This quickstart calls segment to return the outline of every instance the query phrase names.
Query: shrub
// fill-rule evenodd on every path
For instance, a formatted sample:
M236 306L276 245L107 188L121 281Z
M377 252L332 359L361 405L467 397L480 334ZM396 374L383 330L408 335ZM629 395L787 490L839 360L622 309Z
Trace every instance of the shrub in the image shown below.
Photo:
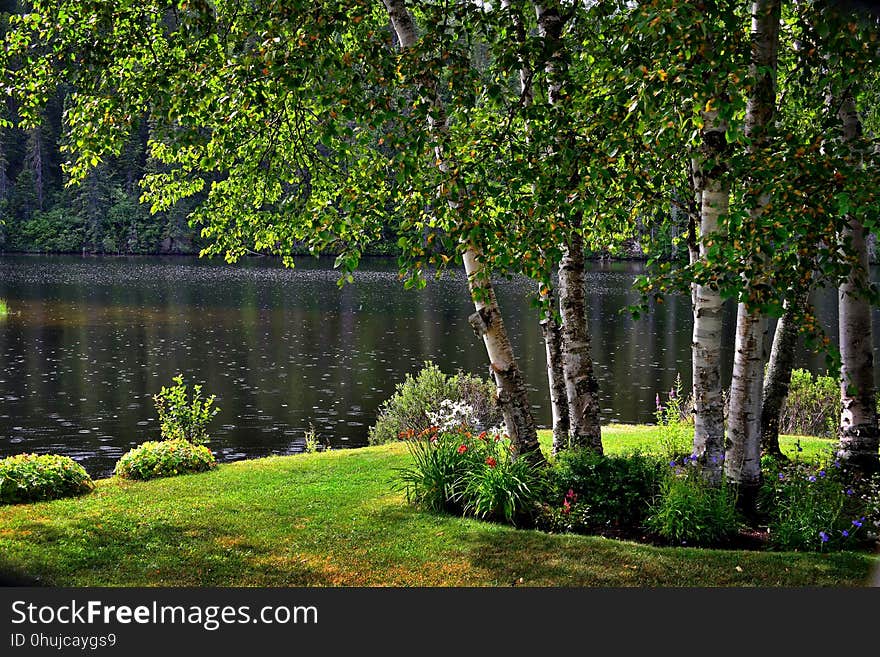
M813 376L808 370L796 369L792 373L789 393L780 411L779 432L786 434L824 436L835 436L840 416L840 391L839 380L833 377L820 375Z
M821 551L842 549L863 541L876 541L880 520L880 478L867 478L846 469L835 459L819 459L812 463L797 461L781 465L772 460L763 460L766 470L760 500L761 508L768 514L771 545L776 549Z
M381 444L397 440L402 433L417 434L438 424L431 419L437 420L455 413L461 415L472 431L480 431L501 423L501 417L495 399L495 388L491 381L461 372L451 376L446 375L434 364L426 362L424 368L415 376L407 374L404 381L397 385L395 393L380 407L376 423L369 431L369 444Z
M117 463L114 473L119 477L131 479L144 480L181 474L203 472L216 467L216 462L210 450L202 445L196 445L183 439L160 441L148 441L124 454Z
M0 299L0 317L4 317L8 315L9 314L9 310L7 302L3 299Z
M586 532L607 528L637 528L642 525L648 512L651 499L659 492L662 464L659 459L639 453L603 456L589 449L578 449L561 452L550 471L544 510L541 519L541 527L552 531Z
M0 460L0 503L4 504L48 500L85 494L94 489L94 483L83 467L68 457L59 455L20 454Z
M653 500L646 524L649 529L666 539L678 543L705 546L715 545L735 535L739 531L740 521L736 506L736 496L728 485L712 486L703 478L695 456L690 456L678 461L673 461L661 482L659 495Z
M194 385L192 399L188 397L187 387L183 382L183 375L178 375L172 379L176 385L162 388L153 398L158 414L163 438L167 440L183 439L197 445L208 443L207 425L220 409L212 407L216 397L213 395L203 400L201 396L202 386Z
M409 502L431 510L442 510L489 519L514 523L531 512L540 496L543 482L540 473L525 459L512 459L510 441L506 437L484 431L476 436L462 428L441 431L430 429L409 440L407 444L413 460L412 465L399 470L399 486L405 490Z

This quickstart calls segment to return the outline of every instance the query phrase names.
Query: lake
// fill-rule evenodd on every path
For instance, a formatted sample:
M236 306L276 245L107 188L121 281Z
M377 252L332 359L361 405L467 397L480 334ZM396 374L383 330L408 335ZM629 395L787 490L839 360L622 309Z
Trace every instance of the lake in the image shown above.
M407 373L417 373L425 360L432 360L449 374L459 369L484 376L488 371L484 349L466 320L472 310L463 273L449 272L420 291L402 289L393 260L366 259L353 284L339 288L331 260L302 257L292 271L270 258L253 258L236 265L194 258L38 256L0 256L0 298L6 299L12 313L0 321L0 457L30 451L63 453L79 461L93 476L107 476L125 450L160 435L152 396L178 373L217 396L221 413L213 420L210 447L221 461L303 451L305 431L312 427L336 448L363 446L378 409ZM652 422L655 393L670 389L678 373L689 387L691 320L689 298L672 297L637 322L622 310L637 300L630 286L644 266L635 262L593 263L587 275L590 326L604 422ZM530 391L530 398L539 426L550 425L543 343L535 309L529 304L534 285L522 278L497 282L498 298ZM729 382L735 308L727 307L724 379ZM820 317L836 326L835 294L827 291L819 297ZM820 356L801 354L800 364L819 371L825 362Z

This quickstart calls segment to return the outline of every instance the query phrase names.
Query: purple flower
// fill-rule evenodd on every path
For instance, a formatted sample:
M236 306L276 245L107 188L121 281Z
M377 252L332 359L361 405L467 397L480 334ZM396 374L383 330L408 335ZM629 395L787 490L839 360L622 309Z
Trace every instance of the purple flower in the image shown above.
M861 528L862 526L862 522L858 520L853 520L852 523L856 528Z
M832 465L836 468L840 468L841 466L840 462L839 460L835 460Z
M849 534L848 530L842 530L841 533L843 537L848 537L849 535Z
M809 482L814 482L816 481L816 477L813 475L811 475L808 479Z
M668 395L670 399L674 399L676 395L675 389L673 388L671 388Z
M819 476L824 478L826 475L826 471L824 470L820 470L818 474L819 474Z
M828 534L824 531L820 531L819 534L822 543L824 543L828 542L829 538Z
M669 466L671 467L675 467L676 466L676 462L677 461L673 460L669 462Z
M845 491L846 495L851 496L855 493L854 492L852 488L849 488Z
M785 479L785 475L783 473L779 473L778 476L779 480L783 480Z

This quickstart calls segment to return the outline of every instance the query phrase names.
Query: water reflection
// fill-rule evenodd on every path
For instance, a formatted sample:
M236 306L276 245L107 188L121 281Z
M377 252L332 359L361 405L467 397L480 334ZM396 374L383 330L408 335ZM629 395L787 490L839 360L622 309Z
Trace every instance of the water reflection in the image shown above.
M486 374L485 354L467 322L470 309L463 275L455 272L419 291L404 291L391 261L368 259L353 285L337 288L337 274L327 262L304 257L293 272L262 258L231 266L197 259L41 257L7 256L0 258L0 294L14 311L0 326L0 456L27 451L65 453L77 459L94 475L108 475L116 459L131 446L159 436L151 395L179 372L217 396L222 411L214 421L211 447L222 461L302 450L304 432L312 425L335 446L362 446L377 409L407 372L415 372L430 358L446 369ZM604 421L651 422L656 391L670 388L678 372L689 381L691 317L688 298L672 298L637 322L621 310L637 299L629 287L642 268L638 263L595 264L588 274L589 312ZM528 280L499 281L497 294L529 385L537 420L545 426L550 420L540 330L529 302L533 287ZM836 326L834 294L818 295L820 317ZM725 345L732 349L734 311L726 308ZM824 360L802 354L801 364L821 370ZM731 352L727 350L724 377L729 381Z

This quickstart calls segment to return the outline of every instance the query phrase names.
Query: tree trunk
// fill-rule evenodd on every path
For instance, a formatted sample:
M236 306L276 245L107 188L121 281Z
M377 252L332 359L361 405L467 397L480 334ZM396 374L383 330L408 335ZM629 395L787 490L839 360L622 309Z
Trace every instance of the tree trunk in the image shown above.
M38 126L30 130L27 145L27 158L34 176L34 189L36 197L37 207L41 212L44 208L44 171L43 154L42 129Z
M581 235L582 215L572 216L570 236L563 248L563 255L559 265L559 292L560 314L562 319L561 338L562 371L566 393L568 412L568 448L587 447L599 453L603 452L599 406L597 397L598 385L594 375L591 351L591 341L586 314L583 240ZM535 3L539 34L546 44L545 51L551 55L545 65L548 80L547 91L549 104L554 105L561 101L563 82L561 62L563 53L561 37L564 21L557 8ZM570 177L574 181L578 180L579 172L575 169ZM555 449L560 443L554 442Z
M603 452L597 395L598 387L593 371L590 334L587 326L585 296L584 259L583 243L576 225L562 256L559 268L559 296L562 321L562 361L569 412L569 441L571 447L587 447L599 453Z
M724 406L721 381L722 300L719 291L710 285L697 284L693 287L692 384L694 400L694 453L698 458L704 476L713 485L721 484L724 453ZM697 188L701 200L699 253L701 261L706 259L710 241L718 229L719 217L727 214L729 205L729 189L723 178L723 170L713 162L722 158L726 149L725 125L717 120L717 112L704 112L703 157L698 169Z
M878 451L880 444L874 380L873 345L870 301L861 293L867 286L868 267L865 228L856 218L850 218L842 239L851 241L851 253L856 257L856 262L846 283L839 287L839 332L841 359L841 401L842 409L840 422L838 456L863 471L870 472L879 470ZM844 139L853 145L861 133L861 126L853 98L848 94L841 99L839 115L842 122Z
M776 326L768 366L764 380L762 393L761 446L763 452L780 460L785 459L779 444L779 423L781 411L789 392L793 367L795 347L797 343L798 329L796 318L806 301L808 290L805 288L797 291L793 297L785 302L784 311Z
M561 325L556 320L554 312L551 310L546 313L541 325L545 347L552 417L552 427L553 433L552 450L554 455L569 447L569 413L563 366ZM555 307L558 301L555 291L550 290L547 301L551 309Z
M506 429L516 454L521 455L536 463L544 462L531 412L524 380L515 359L495 296L490 277L484 269L479 253L472 245L467 245L463 257L469 288L476 312L471 316L470 321L475 330L483 339L498 392L498 401L504 417ZM403 0L384 0L387 11L401 48L412 48L417 38L415 24ZM430 95L440 115L442 113L442 102L435 88L426 88L422 91ZM448 130L445 121L436 118L428 128L440 131ZM437 161L443 162L443 158L438 156Z
M764 363L763 340L766 321L759 311L750 311L743 302L738 305L736 337L728 419L728 446L725 462L725 471L728 479L739 487L742 503L748 512L753 509L754 495L761 483L760 455L761 443L762 388ZM767 142L767 130L771 123L775 112L775 79L781 6L779 0L756 0L752 5L752 51L749 76L753 78L746 109L745 132L749 139L749 151L753 156L759 154ZM749 224L755 227L769 200L764 192L759 192L756 201L749 209ZM755 280L745 280L746 287L754 285ZM761 255L754 253L749 257L757 261Z

